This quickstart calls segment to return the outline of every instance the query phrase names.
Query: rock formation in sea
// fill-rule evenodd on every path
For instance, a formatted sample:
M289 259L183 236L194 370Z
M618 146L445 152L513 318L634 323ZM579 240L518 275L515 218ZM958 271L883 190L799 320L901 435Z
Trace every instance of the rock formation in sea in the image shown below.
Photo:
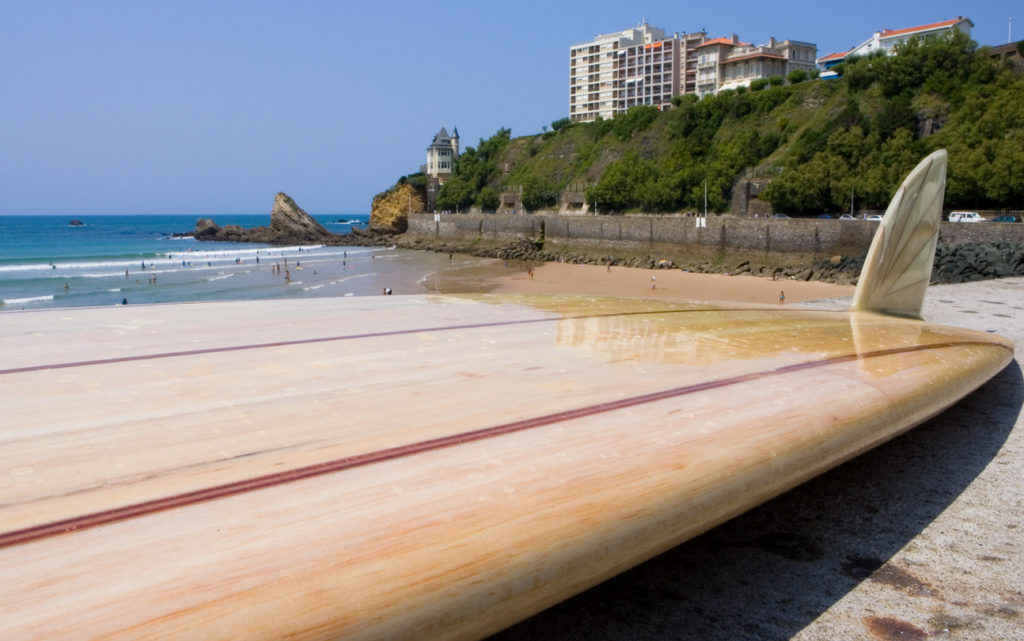
M263 243L274 245L313 243L333 244L338 237L327 230L301 208L286 194L280 192L276 195L269 226L246 229L236 225L220 227L212 219L199 219L192 235L198 240L204 241L208 240Z

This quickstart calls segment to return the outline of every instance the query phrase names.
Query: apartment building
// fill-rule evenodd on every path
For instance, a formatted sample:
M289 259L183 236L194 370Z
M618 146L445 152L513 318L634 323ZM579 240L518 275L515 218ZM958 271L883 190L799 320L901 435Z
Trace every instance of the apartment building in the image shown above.
M706 32L702 31L694 33L679 35L682 46L680 54L681 58L680 94L693 94L697 93L698 46L706 40Z
M750 44L739 41L738 36L733 34L732 38L717 38L706 40L697 47L698 57L696 83L696 92L699 98L717 93L721 80L721 61L727 59L732 50L739 47L749 47Z
M594 121L598 116L608 119L637 105L649 105L666 109L674 96L695 91L696 63L696 45L704 40L704 33L665 36L664 30L643 23L638 27L610 34L597 35L593 41L576 45L570 48L570 80L569 115L573 122Z
M830 69L849 57L868 55L880 51L888 55L892 55L896 46L907 42L912 39L928 40L943 36L954 30L959 30L969 35L974 24L969 18L958 16L958 18L913 27L898 29L885 29L875 32L868 38L860 44L845 52L830 53L816 60L817 65L822 72L821 77L835 77L835 72Z
M592 41L570 47L569 115L572 122L589 122L601 117L607 119L638 105L650 105L662 109L670 107L673 97L686 94L711 95L721 90L749 85L751 81L776 75L786 76L795 69L814 71L818 47L811 43L788 40L778 42L772 37L768 44L756 46L739 41L738 37L709 39L704 31L666 36L663 29L655 28L644 22L640 26L615 33L599 35Z
M747 86L754 80L780 76L784 78L794 70L801 69L809 72L815 69L817 53L816 44L792 40L776 41L774 37L766 44L757 46L740 41L737 35L730 38L719 38L707 40L696 47L698 51L696 93L701 97L724 90Z

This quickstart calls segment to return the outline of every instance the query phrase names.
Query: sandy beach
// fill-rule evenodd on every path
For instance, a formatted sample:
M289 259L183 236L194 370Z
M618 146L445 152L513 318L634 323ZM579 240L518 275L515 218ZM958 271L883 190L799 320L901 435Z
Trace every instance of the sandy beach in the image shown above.
M785 304L816 300L851 296L856 288L815 281L775 280L745 275L733 276L684 272L678 269L654 270L614 266L609 269L602 266L559 263L545 263L534 268L532 278L528 271L510 273L493 279L491 291L495 293L522 294L573 294L601 296L719 301L748 303L779 304L780 291L785 293Z

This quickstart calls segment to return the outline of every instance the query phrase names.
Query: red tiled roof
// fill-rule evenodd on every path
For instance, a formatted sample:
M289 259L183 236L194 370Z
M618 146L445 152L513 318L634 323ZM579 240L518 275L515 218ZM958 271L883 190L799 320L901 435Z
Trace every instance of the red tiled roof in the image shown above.
M734 57L730 57L723 60L720 60L721 64L725 64L755 58L770 58L784 60L784 56L775 53L765 52L756 52L752 53Z
M695 47L696 48L702 47L710 45L722 44L742 46L750 46L750 44L742 42L734 43L731 38L726 38L716 38L711 40L707 40L700 44Z
M818 59L819 62L827 61L835 59L840 59L845 58L849 51L843 52L837 52L826 55L819 58Z
M881 37L886 38L899 35L942 28L952 26L966 19L958 16L959 18L919 26L895 30L885 29L880 32Z

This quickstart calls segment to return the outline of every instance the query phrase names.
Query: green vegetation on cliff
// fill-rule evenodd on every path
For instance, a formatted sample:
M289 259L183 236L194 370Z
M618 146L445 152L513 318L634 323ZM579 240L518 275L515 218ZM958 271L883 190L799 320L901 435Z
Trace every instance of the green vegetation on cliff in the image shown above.
M438 196L437 209L497 209L501 191L518 190L527 211L556 207L559 192L580 190L599 211L671 212L702 209L706 184L709 210L727 212L734 186L748 171L773 178L761 196L777 210L801 215L846 210L853 195L859 208L884 208L903 176L928 152L945 147L950 153L946 206L952 208L1023 209L1024 201L1024 79L959 33L950 39L905 45L895 57L879 55L851 60L840 66L841 80L790 79L790 85L770 81L743 91L727 91L698 101L692 95L676 98L673 108L662 113L651 107L635 107L613 119L575 125L562 118L543 134L512 138L507 128L465 150Z

